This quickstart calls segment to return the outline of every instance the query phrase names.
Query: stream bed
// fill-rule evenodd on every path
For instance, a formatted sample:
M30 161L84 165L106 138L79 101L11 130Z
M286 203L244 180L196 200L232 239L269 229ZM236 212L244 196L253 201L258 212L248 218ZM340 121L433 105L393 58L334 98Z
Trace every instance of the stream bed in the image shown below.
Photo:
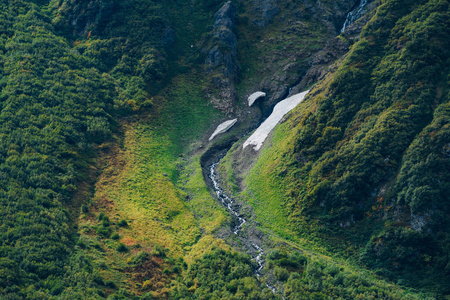
M208 176L211 181L211 185L218 199L225 207L232 217L236 218L236 224L231 229L234 235L238 236L243 242L244 247L247 253L251 255L252 259L256 262L257 266L254 270L255 275L259 278L261 278L263 269L266 263L266 255L261 245L258 245L254 242L250 241L248 234L243 233L243 225L249 221L240 213L240 206L235 200L225 193L219 182L219 176L217 172L217 168L221 160L217 161L209 166L209 172ZM266 281L265 284L273 293L277 294L277 289Z

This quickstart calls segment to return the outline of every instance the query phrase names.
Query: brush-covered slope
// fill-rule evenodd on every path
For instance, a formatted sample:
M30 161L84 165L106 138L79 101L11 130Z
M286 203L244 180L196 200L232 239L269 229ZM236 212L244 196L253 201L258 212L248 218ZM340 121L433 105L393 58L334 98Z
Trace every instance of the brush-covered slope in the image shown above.
M1 1L0 70L0 216L0 250L0 287L2 298L21 299L43 299L38 290L60 290L63 276L67 278L85 273L83 258L78 257L71 270L65 269L75 242L69 216L64 207L70 200L82 175L86 170L88 159L97 145L111 137L111 113L115 94L114 83L109 76L91 68L88 60L71 51L67 42L55 34L49 17L34 4L23 1Z
M207 28L204 24L214 12L206 3L194 8L199 14L194 18L186 18L191 5L182 19L173 17L186 7L182 3L178 12L149 1L88 2L84 1L0 1L0 28L0 299L90 299L103 298L125 286L133 293L136 284L140 286L151 277L160 291L175 275L183 263L172 256L170 262L163 261L168 247L175 244L169 253L175 253L197 241L204 227L214 227L224 219L222 212L216 208L209 223L198 228L193 215L182 201L186 194L177 189L164 173L176 180L176 162L181 147L208 125L204 120L214 115L196 87L195 93L186 82L179 83L182 88L166 92L166 96L178 103L180 119L166 114L153 106L152 94L164 86L163 78L180 72L192 63L190 43ZM142 126L124 133L122 117L151 109L156 123L151 124L153 131L142 140L137 139L149 126ZM172 25L181 31L188 30L183 22L192 22L194 29L177 41L178 52L171 59L186 58L175 68L167 62L166 55L175 38L167 23L168 18L175 20ZM116 196L131 202L122 215L107 210ZM135 174L124 182L116 177L131 169ZM181 127L186 129L183 140L175 136ZM209 199L209 194L203 184L201 200ZM107 174L100 178L98 188L93 187L98 175L103 171ZM142 157L127 155L132 150L134 155L146 155L150 158L142 163ZM170 142L164 127L168 122L171 127ZM152 285L147 281L147 287L139 290L139 294L145 294ZM154 238L141 239L147 229ZM148 211L156 211L159 217L149 216ZM116 150L122 146L127 147L128 152ZM156 126L163 127L161 133L154 130ZM164 268L176 270L162 274ZM136 147L136 142L143 142L142 147ZM110 186L102 189L105 180ZM134 203L136 193L140 203ZM129 160L125 168L124 157Z
M280 299L254 275L255 262L223 241L229 217L211 195L204 181L200 162L213 123L224 117L223 112L234 113L242 120L237 130L217 139L219 144L238 132L244 132L297 84L302 89L324 74L327 66L347 50L346 38L329 40L338 33L346 15L359 1L310 1L270 0L236 1L76 0L30 1L0 1L0 299L209 299ZM316 235L326 247L334 232L349 242L335 244L386 276L418 266L445 279L447 234L445 196L449 149L445 128L447 92L447 1L386 1L338 71L316 87L309 99L277 133L274 140L283 142L265 150L247 182L255 197L279 220L288 215L277 233L284 234L291 228ZM271 252L267 260L280 290L290 299L336 297L421 298L416 292L407 291L313 253L303 253L296 244L294 254L284 249ZM268 100L248 113L245 101L247 94L261 88L267 91ZM222 91L235 98L218 107L212 98ZM287 210L265 201L269 195ZM232 61L208 58L226 57L232 49ZM259 218L266 212L254 205ZM417 264L403 263L412 256ZM417 251L409 245L423 245L428 243ZM216 67L210 72L208 62Z
M450 222L449 218L450 156L449 33L449 2L444 0L417 1L389 0L383 2L362 32L360 41L356 43L334 73L330 74L312 89L309 96L291 115L290 119L279 127L274 135L272 148L266 147L245 182L258 212L272 220L270 226L288 224L297 234L320 243L332 252L352 257L386 277L403 284L430 289L442 294L449 294L450 256ZM274 211L281 212L279 219Z

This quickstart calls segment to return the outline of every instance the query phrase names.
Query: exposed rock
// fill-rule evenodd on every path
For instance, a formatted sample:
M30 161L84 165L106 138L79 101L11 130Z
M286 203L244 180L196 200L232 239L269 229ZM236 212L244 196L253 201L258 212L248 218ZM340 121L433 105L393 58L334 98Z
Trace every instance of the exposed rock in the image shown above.
M224 77L228 77L234 80L237 80L239 72L239 67L235 61L235 56L230 53L224 54L219 48L219 46L214 46L209 52L205 63L207 67L207 73L210 74L214 72L215 70L221 73Z
M430 216L427 214L424 216L411 214L411 218L410 223L411 229L415 230L416 231L421 232L427 225L428 224L427 219Z
M112 4L107 1L103 6L102 2L97 0L81 1L76 1L64 0L58 2L58 16L55 20L55 26L60 30L67 30L67 32L72 32L73 36L87 36L90 30L95 29L93 25L106 13Z
M255 102L257 100L261 98L266 96L266 93L259 91L252 94L248 97L248 106L251 107Z
M215 13L214 18L214 28L215 32L219 27L233 28L234 27L235 15L236 13L235 8L232 2L228 1Z
M362 16L366 11L366 7L368 2L368 0L360 0L360 2L357 7L348 13L345 21L340 31L341 33L344 32L347 27Z
M378 4L376 1L371 0L367 0L367 3L358 18L354 20L349 24L347 24L344 31L341 31L341 35L345 37L346 39L351 40L358 38L361 31L364 26L370 19L373 15Z
M230 129L237 121L237 119L231 119L233 120L228 120L224 122L217 126L217 127L213 134L210 136L209 141L210 141L219 134L224 133Z
M229 78L222 75L212 76L210 83L208 87L204 89L204 92L207 98L208 98L215 108L227 113L230 117L233 113L234 104L237 97L233 82Z
M271 112L274 106L280 101L284 99L289 96L289 86L285 83L290 80L284 76L279 76L279 74L268 78L261 82L259 88L266 91L266 96L265 100L261 105L262 112L264 117L268 116Z
M349 44L343 41L336 37L329 40L323 50L317 53L312 59L310 63L310 67L300 82L292 89L292 93L297 93L302 90L321 79L328 73L329 66L333 63L340 57L344 55L348 50Z
M272 113L243 144L244 149L250 145L254 145L253 150L257 151L261 148L264 142L268 135L272 130L286 114L298 105L305 97L309 91L306 91L290 97L278 103L274 108Z
M373 12L376 7L376 3L370 1L365 7L365 14L356 21L348 25L342 35L345 39L341 39L337 37L330 39L322 50L315 55L310 62L310 67L300 82L292 89L292 93L297 93L303 90L307 87L321 79L328 73L330 66L347 52L351 44L358 38L363 26L367 23L371 16L369 12ZM344 40L350 41L348 43Z
M263 27L267 26L274 17L280 13L280 9L277 4L277 0L254 0L254 15L255 19L252 22L254 25Z
M211 46L207 52L207 56L205 62L206 75L210 75L211 80L209 85L204 91L206 95L214 106L219 109L231 115L236 99L236 93L234 83L238 80L240 69L237 59L237 40L233 31L235 24L235 8L232 2L228 1L218 10L214 16L213 37L211 42Z

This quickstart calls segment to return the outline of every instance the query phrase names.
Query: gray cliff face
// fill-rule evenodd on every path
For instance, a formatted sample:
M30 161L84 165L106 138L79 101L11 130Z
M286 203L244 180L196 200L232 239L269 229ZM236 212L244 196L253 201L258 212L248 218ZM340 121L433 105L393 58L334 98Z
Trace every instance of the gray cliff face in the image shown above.
M234 27L234 24L236 12L235 8L232 2L228 1L215 13L214 18L214 31L215 31L221 27L223 27L231 29Z
M237 38L233 31L235 26L235 18L236 12L235 7L231 1L227 1L214 15L213 35L210 48L207 52L205 63L206 74L211 78L209 86L205 89L205 93L215 107L229 114L233 113L233 109L236 99L236 93L234 83L239 79L240 68L237 59Z
M266 91L267 96L260 106L263 115L270 113L271 109L275 104L293 93L298 93L323 77L334 62L346 53L368 18L363 15L357 20L347 25L344 35L345 39L336 38L342 28L347 16L362 3L357 0L344 0L325 3L310 0L306 0L297 5L284 0L254 0L250 1L236 0L237 6L230 1L226 2L215 14L209 45L204 51L206 55L205 64L205 70L210 80L204 92L214 106L230 115L236 112L237 97L235 87L241 76L246 76L241 70L238 60L238 45L242 45L242 41L237 41L237 35L241 36L241 31L247 30L242 26L248 26L249 30L261 37L261 44L257 41L250 47L257 48L264 44L272 50L258 49L254 62L258 65L259 77L249 89L246 95L256 90ZM363 0L369 3L363 7L365 15L373 9L375 1ZM321 30L311 30L310 24ZM239 20L239 27L235 24Z
M258 49L258 54L252 61L258 66L259 77L247 91L248 94L258 89L267 93L265 100L259 106L264 116L270 113L272 107L278 102L291 94L301 92L300 88L305 88L316 81L326 73L326 67L344 54L348 49L348 44L333 39L338 35L346 16L357 4L359 0L342 0L329 2L306 0L296 3L280 0L258 0L246 1L239 1L243 17L239 19L240 23L247 22L250 28L257 26L262 28L254 30L262 39L252 46ZM259 44L264 45L271 51L260 48Z
M253 9L254 18L255 18L252 22L253 24L257 26L264 27L268 25L273 19L275 16L279 14L281 10L280 9L278 5L277 0L254 0Z

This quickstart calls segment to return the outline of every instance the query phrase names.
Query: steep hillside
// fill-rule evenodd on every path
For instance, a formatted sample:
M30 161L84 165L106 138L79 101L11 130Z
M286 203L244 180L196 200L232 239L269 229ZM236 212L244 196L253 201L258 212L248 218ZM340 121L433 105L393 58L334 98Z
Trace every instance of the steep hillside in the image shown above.
M0 1L0 299L353 299L357 298L410 299L438 298L448 294L449 252L448 194L449 180L448 0L326 1L257 0L246 1L60 0L45 1ZM271 112L276 102L305 89L313 88L307 99L286 117L259 154L249 148L242 151L242 142ZM234 198L232 207L223 206L207 172L232 147L218 168L217 183ZM236 124L226 133L207 140L218 124L236 118ZM258 90L266 93L252 108L247 105L247 96Z
M252 170L245 176L234 173L235 183L244 188L243 196L255 209L264 225L285 236L294 235L321 245L327 253L334 253L356 261L399 283L433 291L440 295L449 293L449 200L447 191L449 187L449 98L449 5L448 1L385 1L362 32L360 41L353 45L346 58L338 64L337 69L314 87L307 98L276 131L270 146L265 147ZM230 154L228 165L238 165L255 154L236 149L234 157Z

